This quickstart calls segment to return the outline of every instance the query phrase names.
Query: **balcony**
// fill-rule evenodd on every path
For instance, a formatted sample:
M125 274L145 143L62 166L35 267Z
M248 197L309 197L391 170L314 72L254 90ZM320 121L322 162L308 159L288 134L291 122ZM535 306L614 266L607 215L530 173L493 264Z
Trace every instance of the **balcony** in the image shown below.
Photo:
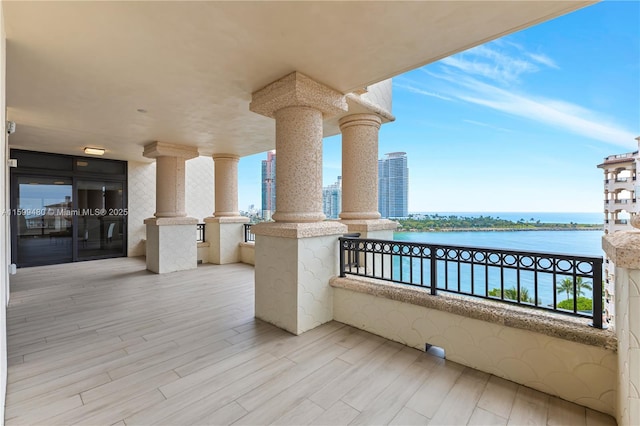
M272 424L335 424L339 422L355 424L483 424L494 423L533 424L612 425L616 422L607 415L333 321L296 337L253 318L254 269L241 263L222 266L205 265L193 270L158 275L147 272L142 258L122 258L91 262L23 269L11 281L12 295L8 313L9 381L6 410L6 424L188 424Z
M635 178L627 177L622 178L610 179L605 180L605 190L610 192L614 192L620 190L626 190L633 191L635 184Z
M634 151L636 152L632 152L623 154L611 155L605 158L605 163L603 164L612 163L617 163L627 161L631 161L638 155L638 151Z

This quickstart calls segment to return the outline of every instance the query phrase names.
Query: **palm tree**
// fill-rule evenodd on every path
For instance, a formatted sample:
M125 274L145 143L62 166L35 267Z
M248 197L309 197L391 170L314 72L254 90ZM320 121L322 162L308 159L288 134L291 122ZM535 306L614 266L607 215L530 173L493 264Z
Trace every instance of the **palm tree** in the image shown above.
M557 289L558 294L565 292L566 294L566 299L569 299L574 293L574 286L572 278L564 278L561 282ZM575 291L578 297L584 294L584 289L588 290L592 290L591 282L585 282L582 277L576 277L575 284Z
M557 293L560 294L564 292L566 292L566 299L568 299L573 295L574 289L573 280L570 278L566 278L561 281L559 286L557 288ZM581 276L577 278L581 279Z
M531 303L533 303L533 298L529 297L528 289L526 288L521 288L520 291L520 302ZM511 287L513 288L505 289L504 294L505 292L505 298L513 300L517 300L517 290L515 287Z
M586 289L592 291L592 289L591 282L583 282L583 281L582 277L577 277L576 280L576 292L578 296L583 295L583 293L582 289Z
M510 300L517 301L517 289L514 287L510 288L504 289L504 298ZM526 288L520 288L520 302L530 303L534 303L533 298L529 296L528 289ZM500 297L500 289L498 288L490 290L489 296Z

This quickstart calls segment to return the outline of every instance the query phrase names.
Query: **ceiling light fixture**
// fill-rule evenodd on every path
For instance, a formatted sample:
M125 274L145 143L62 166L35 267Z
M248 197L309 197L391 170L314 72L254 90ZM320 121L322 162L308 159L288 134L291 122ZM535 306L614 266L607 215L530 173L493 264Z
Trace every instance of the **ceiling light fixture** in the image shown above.
M90 155L100 155L98 156L104 155L105 151L105 149L99 148L85 147L84 149L84 153Z

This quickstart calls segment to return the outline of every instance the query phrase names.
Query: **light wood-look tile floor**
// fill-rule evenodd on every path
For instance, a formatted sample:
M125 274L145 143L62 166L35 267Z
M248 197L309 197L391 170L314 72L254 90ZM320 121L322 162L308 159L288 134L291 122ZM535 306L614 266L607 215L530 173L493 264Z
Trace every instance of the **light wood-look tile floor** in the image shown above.
M8 315L9 382L6 409L6 425L40 424L44 425L229 424L255 425L270 424L325 424L462 425L466 424L608 425L616 424L611 417L335 322L329 323L296 337L253 318L253 267L246 265L202 265L196 270L159 275L146 272L143 260L135 257L22 269L11 280L11 299Z

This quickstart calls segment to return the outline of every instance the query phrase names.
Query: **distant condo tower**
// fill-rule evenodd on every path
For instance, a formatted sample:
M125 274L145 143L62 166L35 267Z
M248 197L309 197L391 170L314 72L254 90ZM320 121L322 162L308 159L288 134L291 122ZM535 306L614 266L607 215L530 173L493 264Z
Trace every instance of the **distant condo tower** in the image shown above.
M604 173L604 234L633 230L629 220L631 214L640 212L640 190L636 179L640 164L639 152L637 150L629 153L608 156L597 167L603 169ZM607 321L612 326L615 322L614 302L615 280L615 265L605 254L605 261L603 275L605 279L605 314ZM637 140L640 147L640 136Z
M267 159L262 161L262 216L264 220L270 220L275 211L276 203L276 151L269 151L267 154Z
M333 184L323 188L323 212L328 219L337 219L341 211L342 188L341 177L342 176L338 176L337 181Z
M403 218L408 217L408 177L407 156L405 152L394 152L386 154L384 159L379 160L378 166L379 176L379 184L378 188L379 194L379 212L383 218Z

